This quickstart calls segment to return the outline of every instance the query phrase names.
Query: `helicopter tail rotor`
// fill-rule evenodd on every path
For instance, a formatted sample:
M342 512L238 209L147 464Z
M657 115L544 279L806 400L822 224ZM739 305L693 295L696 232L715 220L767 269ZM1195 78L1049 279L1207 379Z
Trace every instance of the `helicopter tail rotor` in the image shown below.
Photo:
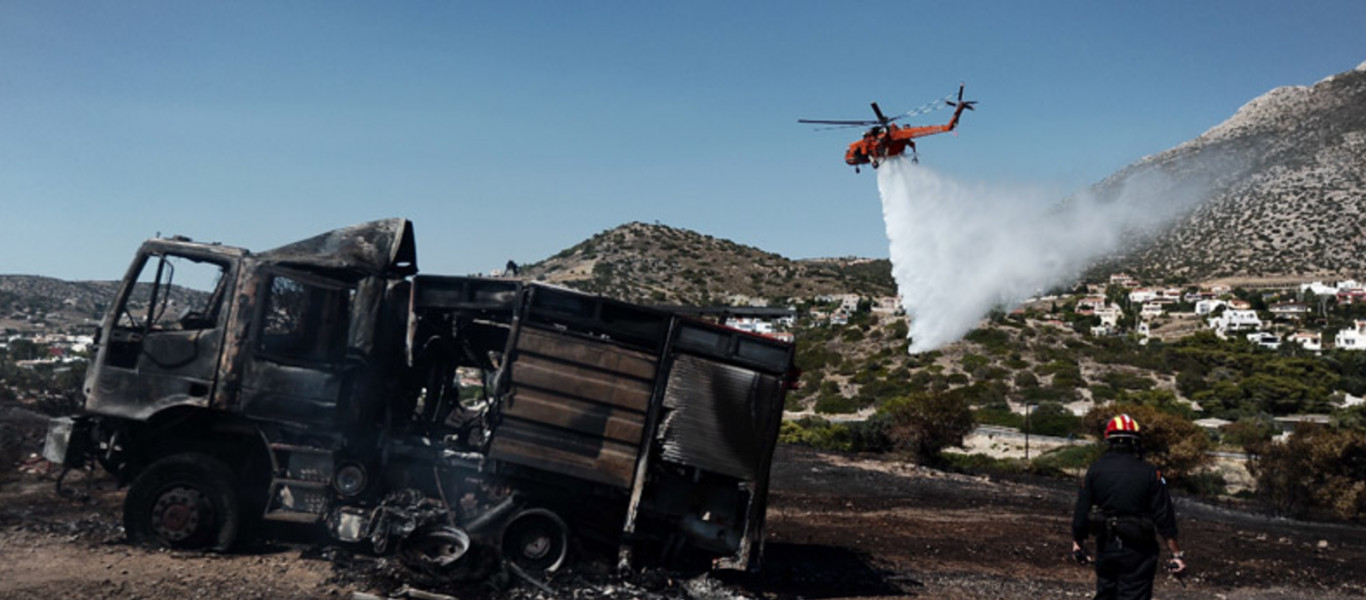
M971 110L975 110L974 106L978 101L963 101L964 84L960 83L960 88L957 95L957 102L950 100L945 101L949 106L960 107L963 109Z

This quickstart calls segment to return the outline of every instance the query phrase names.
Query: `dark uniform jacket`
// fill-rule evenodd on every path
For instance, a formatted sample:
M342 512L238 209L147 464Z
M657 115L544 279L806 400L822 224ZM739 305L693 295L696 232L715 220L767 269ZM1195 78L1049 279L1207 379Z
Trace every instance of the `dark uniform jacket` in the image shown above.
M1092 529L1091 506L1097 506L1105 517L1138 519L1148 523L1166 539L1176 538L1178 533L1173 505L1164 480L1156 468L1143 460L1133 451L1121 446L1109 450L1089 468L1075 507L1072 529L1073 539L1082 544L1091 533L1099 536L1102 549L1106 546L1106 533ZM1151 537L1151 529L1147 529L1152 551L1156 552L1156 540Z

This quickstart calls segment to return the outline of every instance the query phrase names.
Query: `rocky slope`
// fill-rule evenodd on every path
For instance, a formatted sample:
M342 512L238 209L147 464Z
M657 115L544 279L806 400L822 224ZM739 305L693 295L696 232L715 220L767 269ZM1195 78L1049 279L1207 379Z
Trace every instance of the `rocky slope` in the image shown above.
M710 305L775 301L786 304L788 298L808 298L820 295L854 293L870 297L895 295L888 260L848 259L793 260L749 246L684 229L634 222L600 233L545 260L522 269L521 277L564 285L617 298L644 303Z
M1217 277L1294 275L1349 276L1366 273L1366 66L1366 62L1354 70L1329 77L1311 86L1281 87L1249 102L1227 120L1194 139L1128 167L1097 186L1103 193L1113 193L1125 184L1155 171L1182 181L1197 181L1208 186L1206 200L1177 221L1174 227L1138 249L1105 265L1111 268L1126 268L1144 274L1196 281Z

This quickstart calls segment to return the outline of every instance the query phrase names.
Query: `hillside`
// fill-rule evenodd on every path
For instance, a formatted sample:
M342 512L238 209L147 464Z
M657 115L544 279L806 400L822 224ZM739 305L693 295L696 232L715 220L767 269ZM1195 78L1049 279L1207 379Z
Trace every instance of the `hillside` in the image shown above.
M49 331L73 331L73 327L94 326L103 315L105 309L117 291L118 281L71 282L48 277L21 275L0 275L0 333L7 330L22 331L44 330Z
M1221 277L1262 277L1283 275L1350 276L1366 272L1366 203L1366 66L1365 62L1355 70L1325 78L1312 86L1280 87L1247 103L1232 117L1198 137L1169 150L1146 158L1114 175L1097 186L1105 195L1155 170L1180 181L1198 181L1210 186L1206 200L1179 220L1173 228L1132 252L1107 263L1109 269L1128 269L1149 279L1168 278L1197 281Z
M96 328L119 289L120 281L67 281L48 277L25 275L0 275L0 332L29 332L89 334ZM206 293L177 286L172 287L171 300L173 304L182 305L190 304ZM145 301L147 290L144 283L138 283L137 291Z
M784 303L790 298L808 298L821 295L852 293L870 297L896 295L888 260L848 259L792 260L773 253L685 229L634 222L598 234L547 259L523 268L520 276L636 302L660 304L748 304L752 300L776 300Z

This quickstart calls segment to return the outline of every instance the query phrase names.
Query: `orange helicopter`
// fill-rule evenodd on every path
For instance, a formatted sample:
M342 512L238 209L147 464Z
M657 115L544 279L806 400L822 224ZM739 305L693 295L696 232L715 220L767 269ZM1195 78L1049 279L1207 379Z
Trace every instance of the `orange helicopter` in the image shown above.
M863 134L862 139L851 143L845 157L846 163L855 167L857 173L861 164L869 164L875 169L887 158L900 155L910 148L913 162L918 162L914 139L920 137L954 130L964 109L975 110L976 101L962 101L964 85L960 84L956 101L946 98L947 105L956 107L948 124L917 127L905 127L895 124L896 120L928 111L924 107L889 119L884 115L876 102L870 104L878 120L818 120L798 119L799 123L834 125L844 127L856 127L873 126Z

